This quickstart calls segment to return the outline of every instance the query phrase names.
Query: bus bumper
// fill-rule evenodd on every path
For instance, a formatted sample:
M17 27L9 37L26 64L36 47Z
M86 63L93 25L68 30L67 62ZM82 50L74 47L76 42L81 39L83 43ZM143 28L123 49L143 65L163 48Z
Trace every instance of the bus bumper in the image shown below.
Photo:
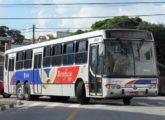
M137 88L136 90L132 88L122 88L118 90L110 90L112 89L107 90L107 91L104 97L107 98L116 98L131 97L142 97L157 96L158 94L158 89L151 89L141 88Z

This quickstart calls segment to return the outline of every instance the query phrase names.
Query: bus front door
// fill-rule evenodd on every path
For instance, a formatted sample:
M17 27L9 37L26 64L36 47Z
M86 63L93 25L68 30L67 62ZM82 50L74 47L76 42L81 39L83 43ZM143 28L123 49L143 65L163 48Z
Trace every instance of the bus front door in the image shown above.
M42 79L41 81L42 77L41 66L42 61L41 63L42 59L42 54L34 54L34 68L33 75L34 73L33 79L34 93L37 94L41 94L42 86Z
M98 44L94 44L90 46L90 60L89 65L90 63L89 67L90 65L89 70L89 91L90 96L102 96L102 63L103 65L102 59L103 59L99 54L99 46Z

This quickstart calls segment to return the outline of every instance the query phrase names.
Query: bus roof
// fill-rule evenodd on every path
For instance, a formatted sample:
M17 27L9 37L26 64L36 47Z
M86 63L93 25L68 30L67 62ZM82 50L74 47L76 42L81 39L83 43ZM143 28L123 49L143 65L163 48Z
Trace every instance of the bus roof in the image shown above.
M79 40L83 39L88 38L99 36L104 36L104 31L106 30L99 30L97 31L86 33L81 34L67 37L57 39L46 41L45 42L37 43L25 46L20 47L7 50L5 53L6 54L13 52L16 52L25 50L32 49L40 47L47 46L54 44L63 43L75 40Z
M127 31L140 32L146 33L152 33L150 32L145 30L129 29L122 29L124 28L120 29L119 28L115 29L109 29L99 30L87 33L85 33L77 35L67 37L56 39L43 42L39 43L37 43L29 45L16 48L11 49L6 51L5 54L16 52L26 50L32 49L40 47L47 46L55 44L69 42L75 40L79 40L87 38L97 37L98 36L102 36L104 38L108 38L107 33L105 32L114 31L125 31L129 32ZM152 34L151 34L152 38L153 38Z

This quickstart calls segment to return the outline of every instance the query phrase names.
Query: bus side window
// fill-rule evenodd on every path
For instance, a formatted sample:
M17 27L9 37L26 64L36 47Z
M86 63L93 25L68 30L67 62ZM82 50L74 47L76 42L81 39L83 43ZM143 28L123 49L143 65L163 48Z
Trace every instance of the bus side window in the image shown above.
M26 52L25 50L24 61L24 68L27 69L32 67L32 50L27 50Z
M52 66L56 66L61 65L61 61L62 49L62 45L60 44L56 44L58 45L54 45L52 48Z
M14 71L14 59L9 59L9 71Z
M80 41L76 43L76 49L75 62L77 64L82 64L87 62L87 55L88 51L87 53L88 49L88 41L84 40L82 41Z
M16 70L19 70L23 68L23 52L18 52L16 58Z
M43 61L43 67L50 67L51 63L51 46L48 46L44 48L44 52Z
M64 52L63 60L63 64L66 65L72 65L74 61L74 42L72 42L64 44L64 45L63 54Z

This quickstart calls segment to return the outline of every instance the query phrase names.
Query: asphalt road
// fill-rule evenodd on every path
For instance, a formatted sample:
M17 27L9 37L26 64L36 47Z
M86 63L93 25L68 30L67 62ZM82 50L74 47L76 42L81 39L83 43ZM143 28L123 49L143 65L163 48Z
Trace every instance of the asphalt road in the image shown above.
M138 98L134 98L131 105L123 105L123 102L120 100L102 100L100 101L92 100L90 104L86 105L81 105L77 104L76 99L72 98L67 102L54 102L49 99L50 98L44 97L37 101L21 101L24 102L24 106L22 106L12 109L8 111L0 112L0 120L73 120L125 120L165 120L165 97L160 97ZM16 99L14 98L9 98L12 99Z

